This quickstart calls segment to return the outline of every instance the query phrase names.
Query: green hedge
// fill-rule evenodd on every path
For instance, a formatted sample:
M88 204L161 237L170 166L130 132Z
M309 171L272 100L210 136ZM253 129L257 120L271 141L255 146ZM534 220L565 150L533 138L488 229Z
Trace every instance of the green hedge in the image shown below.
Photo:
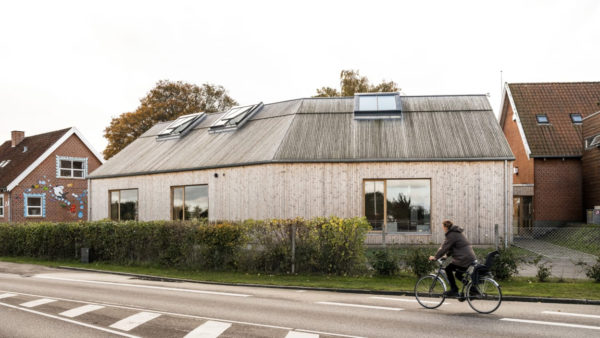
M293 260L296 272L308 272L342 274L352 274L362 272L366 265L364 246L365 235L371 228L364 218L342 219L332 217L326 218L283 220L208 223L204 222L123 222L101 221L96 222L0 224L0 256L23 256L47 259L80 259L80 248L90 248L93 260L117 264L143 264L176 267L186 269L256 271L271 273L290 272ZM292 233L295 241L295 260L292 259Z

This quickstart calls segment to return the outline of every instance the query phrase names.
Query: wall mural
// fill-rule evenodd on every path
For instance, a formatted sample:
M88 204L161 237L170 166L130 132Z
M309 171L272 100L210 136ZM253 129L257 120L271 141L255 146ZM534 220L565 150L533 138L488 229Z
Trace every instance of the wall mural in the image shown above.
M87 189L84 189L81 194L76 194L69 191L73 187L72 183L67 184L66 187L63 185L54 186L46 176L43 176L44 180L38 180L38 184L33 184L30 188L26 189L24 194L36 192L37 189L48 193L48 196L69 212L73 214L77 214L77 217L81 219L84 217L85 206L87 194Z

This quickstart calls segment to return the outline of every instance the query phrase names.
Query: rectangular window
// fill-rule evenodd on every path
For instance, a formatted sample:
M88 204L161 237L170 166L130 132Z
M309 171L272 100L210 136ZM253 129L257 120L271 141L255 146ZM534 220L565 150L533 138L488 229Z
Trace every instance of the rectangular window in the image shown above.
M85 178L87 175L87 158L79 158L65 157L57 156L57 178Z
M374 230L382 231L384 228L386 233L397 233L401 232L418 233L430 233L430 200L431 193L430 180L426 179L408 179L404 180L364 180L365 202L365 215L367 219L371 224Z
M4 217L4 195L2 194L0 194L0 217Z
M377 119L400 118L402 113L402 102L399 93L356 93L354 101L354 119Z
M193 185L191 186L182 186L172 187L172 200L171 211L173 220L198 220L204 218L208 218L208 185Z
M547 116L548 115L542 114L538 114L536 115L536 119L539 125L540 124L549 124L549 120Z
M24 217L45 217L45 194L24 194Z
M583 122L583 118L581 114L576 113L574 114L570 114L571 119L573 123L581 123Z
M110 216L111 220L119 221L134 220L138 220L138 189L128 189L124 190L119 190L109 191L110 199Z

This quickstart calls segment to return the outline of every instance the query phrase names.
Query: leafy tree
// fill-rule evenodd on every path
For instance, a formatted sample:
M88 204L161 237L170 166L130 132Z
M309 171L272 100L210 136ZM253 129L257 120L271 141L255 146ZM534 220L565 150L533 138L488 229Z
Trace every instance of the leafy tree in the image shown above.
M356 93L375 92L395 92L400 90L394 81L383 81L377 85L370 84L368 78L360 75L358 70L342 70L340 74L340 85L341 89L339 92L337 89L329 87L322 87L317 90L317 95L314 97L325 97L348 96L352 96Z
M226 89L220 85L204 84L200 86L179 81L173 82L166 80L160 80L156 85L145 97L140 100L140 106L133 112L126 112L111 120L110 124L104 131L104 136L109 142L107 147L103 152L105 158L109 159L132 142L158 122L171 121L180 116L200 112L215 112L225 110L238 104L235 100L229 96Z

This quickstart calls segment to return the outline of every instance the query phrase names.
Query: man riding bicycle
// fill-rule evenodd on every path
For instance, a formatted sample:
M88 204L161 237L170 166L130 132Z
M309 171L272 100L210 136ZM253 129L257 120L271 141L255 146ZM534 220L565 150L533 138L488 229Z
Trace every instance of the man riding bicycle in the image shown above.
M458 288L455 280L454 273L456 273L456 277L462 281L463 275L468 267L477 259L470 243L464 235L461 227L454 225L450 220L445 220L442 225L445 233L445 240L434 256L430 256L429 260L433 261L438 259L445 255L448 256L452 256L453 260L445 269L451 289L444 294L448 297L455 297L459 296Z

